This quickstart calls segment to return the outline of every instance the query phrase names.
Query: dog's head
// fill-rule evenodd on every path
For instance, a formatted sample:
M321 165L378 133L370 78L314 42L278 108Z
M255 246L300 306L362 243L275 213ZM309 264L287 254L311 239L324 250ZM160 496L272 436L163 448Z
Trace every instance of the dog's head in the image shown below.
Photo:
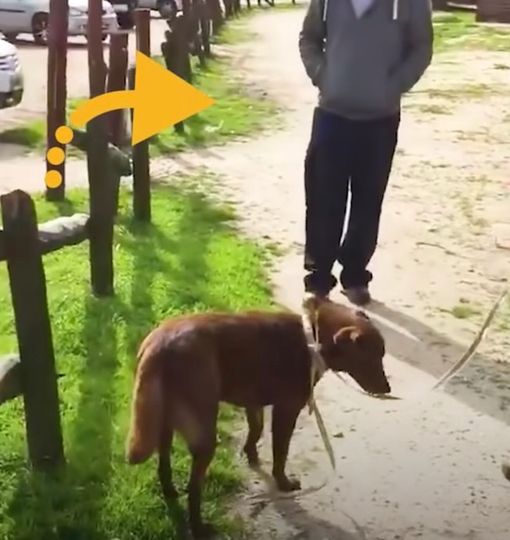
M374 394L387 394L392 391L384 370L383 361L385 354L385 344L383 336L366 314L359 311L354 311L344 306L329 301L319 304L316 314L319 327L319 337L321 352L328 367L334 371L346 372L367 392Z

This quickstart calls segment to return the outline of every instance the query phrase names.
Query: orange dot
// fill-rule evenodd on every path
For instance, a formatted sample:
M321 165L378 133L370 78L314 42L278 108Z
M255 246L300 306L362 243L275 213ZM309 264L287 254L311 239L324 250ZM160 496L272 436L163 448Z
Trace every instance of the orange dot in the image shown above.
M53 188L51 189L58 188L62 183L62 178L61 174L57 171L48 171L45 178L46 186L49 188Z
M48 150L47 155L47 159L50 164L55 165L59 165L63 163L65 159L65 153L62 148L57 147L53 147Z
M73 130L67 126L63 125L65 126L61 126L56 130L55 135L57 141L61 144L69 144L73 139Z

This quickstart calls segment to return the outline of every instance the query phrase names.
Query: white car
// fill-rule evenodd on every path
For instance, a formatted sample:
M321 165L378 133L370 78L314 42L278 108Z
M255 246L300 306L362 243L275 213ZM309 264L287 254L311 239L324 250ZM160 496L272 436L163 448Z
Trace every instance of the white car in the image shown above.
M16 48L10 43L0 38L0 109L15 106L21 102L23 94L23 78L21 66Z
M50 0L0 0L0 30L11 42L21 33L31 33L36 43L41 44L47 44L47 37ZM86 35L87 27L88 0L69 0L69 12L68 35L73 36ZM103 0L103 31L105 36L118 30L116 14L110 2Z
M170 17L174 10L177 9L177 11L182 11L182 0L138 0L138 7L148 9L155 10L159 11L160 15L164 18Z

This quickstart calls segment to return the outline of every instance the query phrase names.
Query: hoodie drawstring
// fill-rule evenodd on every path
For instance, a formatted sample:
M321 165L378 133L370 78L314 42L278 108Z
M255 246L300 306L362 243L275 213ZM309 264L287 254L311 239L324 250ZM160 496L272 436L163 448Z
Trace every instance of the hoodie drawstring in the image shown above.
M326 23L327 12L328 6L328 0L324 0L323 10L322 17L322 22L325 23Z

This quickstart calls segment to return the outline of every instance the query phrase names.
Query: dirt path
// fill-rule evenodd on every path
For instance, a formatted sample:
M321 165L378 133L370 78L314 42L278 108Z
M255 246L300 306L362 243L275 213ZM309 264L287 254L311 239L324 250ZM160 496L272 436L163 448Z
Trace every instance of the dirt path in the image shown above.
M336 474L331 472L312 418L303 413L291 445L290 467L301 476L305 490L327 484L320 490L297 498L269 500L266 483L250 472L251 484L240 510L252 518L254 539L285 538L348 540L438 539L507 540L510 527L509 505L510 485L499 471L502 458L510 456L510 365L507 360L510 343L510 305L499 319L470 366L441 393L428 393L428 387L461 355L494 298L508 285L510 253L495 246L495 230L510 216L510 75L508 54L469 53L438 56L424 81L406 102L398 154L385 207L379 249L372 266L376 277L372 291L377 299L371 311L387 338L389 357L387 363L395 393L410 399L400 402L376 402L352 392L331 375L320 383L317 397L330 432L339 465ZM252 236L271 240L286 249L273 274L279 301L298 310L301 299L303 220L302 168L315 94L304 74L297 52L297 37L303 11L268 12L250 21L256 40L238 47L233 55L238 71L256 89L262 89L288 109L285 128L274 134L264 134L252 140L179 157L175 162L156 162L153 169L159 173L204 166L222 177L218 195L236 203L243 228ZM83 165L70 159L68 176L79 185L85 180ZM264 450L269 471L270 437L266 435ZM2 175L9 178L9 164Z
M347 390L332 375L320 383L319 402L331 434L339 466L332 474L312 420L303 413L292 445L290 465L302 478L305 489L327 484L319 491L293 499L268 500L266 483L250 473L253 488L246 496L244 511L251 517L254 528L253 538L298 538L347 540L438 539L505 540L510 529L508 506L510 486L499 470L501 459L510 453L510 366L507 353L510 342L508 305L471 365L441 393L428 393L433 381L459 358L494 298L509 283L510 255L495 246L495 227L509 218L510 122L510 74L507 55L472 53L439 55L424 81L406 101L400 146L386 204L379 251L373 262L376 278L373 291L377 300L371 311L385 333L390 355L388 364L396 394L410 398L402 402L376 402ZM220 193L237 204L244 229L257 238L269 238L287 249L274 275L279 301L298 310L301 298L303 219L302 165L316 93L305 78L297 53L297 36L303 12L265 13L250 23L258 39L241 47L235 55L238 69L255 88L263 89L289 109L283 132L180 158L177 167L205 166L223 177ZM267 433L264 448L269 471L269 438Z

